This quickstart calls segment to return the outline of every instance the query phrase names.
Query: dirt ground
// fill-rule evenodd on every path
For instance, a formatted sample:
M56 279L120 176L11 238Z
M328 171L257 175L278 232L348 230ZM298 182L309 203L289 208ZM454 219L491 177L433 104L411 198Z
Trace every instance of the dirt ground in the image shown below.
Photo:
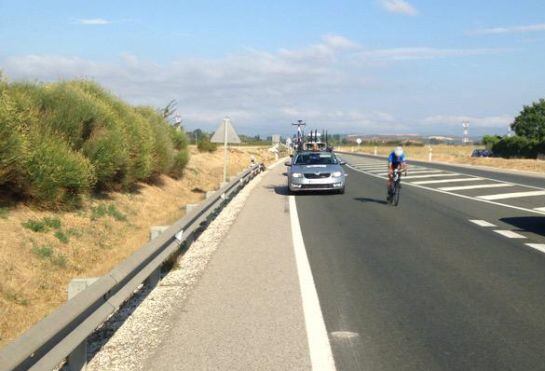
M141 184L138 190L132 193L113 193L86 200L82 209L72 212L55 213L37 210L24 205L0 209L0 347L19 335L66 300L66 289L70 280L76 277L93 277L103 275L128 256L148 240L150 225L167 225L183 216L185 204L202 202L206 191L217 189L223 175L223 150L219 149L214 153L198 153L195 148L191 148L191 158L182 179L175 180L165 176L153 184ZM275 157L263 147L233 147L229 154L229 175L235 175L248 166L252 155L259 162L271 163ZM30 229L29 220L45 226L45 230L37 232ZM51 218L45 224L44 218Z
M545 174L545 161L541 160L519 159L487 158L472 158L471 155L474 149L483 147L455 145L434 145L432 148L432 160L435 161L461 164L492 167L502 169L526 171ZM427 161L429 157L429 146L419 147L413 147L409 146L404 148L409 159L419 160L423 160ZM373 154L375 147L362 145L358 149L358 146L347 146L338 148L338 150L354 151L358 152ZM377 154L382 155L388 155L393 149L393 147L381 146L377 146Z

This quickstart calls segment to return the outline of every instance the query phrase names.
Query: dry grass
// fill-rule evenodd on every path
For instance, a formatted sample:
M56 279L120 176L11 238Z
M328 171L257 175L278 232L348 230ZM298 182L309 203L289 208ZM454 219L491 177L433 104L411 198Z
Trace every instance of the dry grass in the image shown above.
M183 216L183 206L189 203L199 203L205 196L194 189L205 191L217 188L223 173L223 151L202 154L191 148L192 157L182 179L177 181L167 177L161 177L156 184L141 184L136 193L112 193L100 198L86 199L84 208L75 212L54 213L35 210L23 205L2 209L0 216L0 347L19 335L66 300L66 286L72 278L98 276L107 272L147 241L150 226L169 224ZM271 162L274 157L263 147L237 147L230 150L230 174L234 175L249 165L251 154L259 161ZM30 219L40 224L44 217L60 218L60 228L51 227L46 232L35 232L22 225Z
M545 161L540 160L518 159L488 158L472 158L471 155L473 149L482 147L455 145L432 145L433 161L471 165L492 167L502 169L526 171L540 173L545 173ZM413 147L409 146L404 148L409 159L428 161L429 151L429 146L419 147ZM360 151L358 152L373 154L375 146L361 146L358 150L358 146L348 147L342 147L337 150L353 151ZM380 155L388 155L393 149L392 147L378 146L376 151Z

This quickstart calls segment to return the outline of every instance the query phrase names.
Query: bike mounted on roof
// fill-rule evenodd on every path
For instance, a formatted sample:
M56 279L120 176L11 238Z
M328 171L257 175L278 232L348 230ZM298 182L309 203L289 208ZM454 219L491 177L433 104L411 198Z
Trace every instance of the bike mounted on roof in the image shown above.
M305 137L304 128L307 125L301 119L296 123L292 123L293 126L297 126L297 131L292 145L295 152L306 151L332 151L333 147L328 145L328 135L327 131L323 131L322 133L318 133L318 130L310 131L309 135Z

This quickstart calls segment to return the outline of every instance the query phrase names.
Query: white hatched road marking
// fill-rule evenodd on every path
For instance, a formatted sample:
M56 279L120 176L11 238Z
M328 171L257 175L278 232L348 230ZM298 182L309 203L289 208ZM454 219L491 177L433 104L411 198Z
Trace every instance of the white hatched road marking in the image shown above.
M419 175L411 176L411 175L401 178L404 179L421 179L435 177L448 177L459 176L462 174L454 173L447 173L443 174L435 174L423 175Z
M514 198L530 197L541 196L545 195L545 191L530 191L526 192L520 192L508 193L496 194L490 195L478 196L478 198L486 200L498 200Z
M508 230L495 230L493 231L505 237L513 239L526 239L526 237L522 235L512 231Z
M544 212L545 214L545 207L537 207L539 208L534 208L535 211Z
M525 244L525 245L537 250L541 252L545 253L545 244L539 244L527 243L529 244Z
M294 196L289 196L290 217L293 245L301 293L305 324L312 368L314 370L335 371L336 369L329 340L318 297L301 230Z
M437 188L428 187L424 185L417 185L407 181L406 185L413 187L445 194L461 198L485 203L492 205L504 207L516 210L519 210L532 213L541 215L545 215L545 210L536 210L523 207L516 206L493 201L481 199L474 197L456 193L444 190ZM369 175L380 179L384 179L384 177L381 177L374 174L367 173L355 167L350 164L347 166L355 171ZM512 183L510 184L533 189L543 189L543 188L532 186L516 183ZM496 181L498 180L486 177L481 178L492 181ZM462 175L470 176L470 174L459 174Z
M445 187L439 188L440 190L447 191L469 190L476 189L491 188L495 188L508 187L513 186L512 184L508 183L494 183L490 184L483 184L467 186L461 186Z
M496 227L495 225L484 220L471 220L469 221L479 226L484 227Z
M444 173L443 171L437 170L419 170L417 171L409 171L408 173L412 175L413 174L420 175L429 174L433 174ZM382 173L380 174L377 175L385 176L389 174L390 173Z
M472 178L468 178L448 179L436 180L426 181L422 181L412 182L412 184L434 184L451 183L464 182L475 181L479 181L483 179L476 177Z

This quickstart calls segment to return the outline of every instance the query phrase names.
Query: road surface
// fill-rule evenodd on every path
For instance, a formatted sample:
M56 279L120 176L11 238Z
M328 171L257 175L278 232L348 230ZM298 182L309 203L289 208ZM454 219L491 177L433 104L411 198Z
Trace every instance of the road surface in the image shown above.
M545 336L545 253L545 222L545 192L543 179L443 166L415 165L404 182L399 208L385 205L385 160L342 154L349 164L347 194L330 196L316 195L296 196L300 224L337 367L343 370L470 370L533 370L545 368L545 350L542 342ZM353 334L348 338L330 336L339 332Z
M400 205L396 208L385 203L385 160L346 154L348 185L344 195L314 194L288 195L283 167L278 167L267 173L256 187L187 300L181 301L171 316L168 334L142 365L142 369L303 370L534 370L545 369L545 202L545 179L448 166L413 163L403 182Z

